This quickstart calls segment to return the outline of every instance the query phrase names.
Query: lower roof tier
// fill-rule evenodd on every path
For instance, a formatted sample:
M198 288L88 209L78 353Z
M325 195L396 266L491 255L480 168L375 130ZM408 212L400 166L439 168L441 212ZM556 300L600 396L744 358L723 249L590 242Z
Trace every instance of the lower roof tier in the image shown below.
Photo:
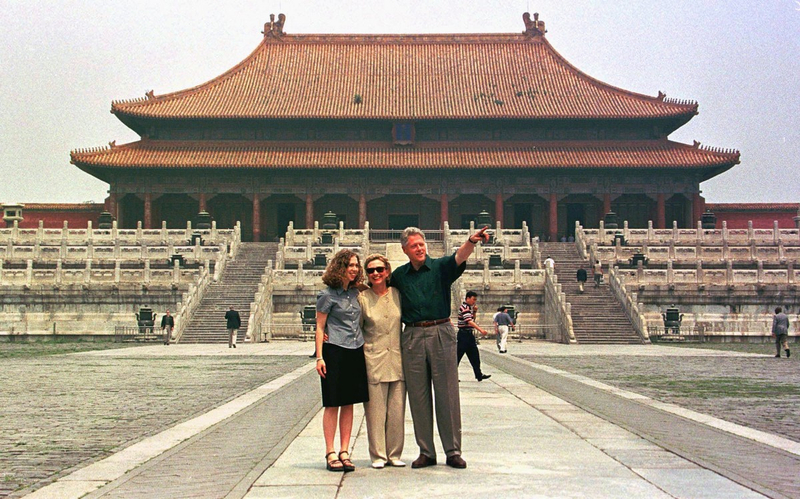
M693 169L708 170L711 177L739 163L739 152L688 145L664 140L649 142L611 142L584 144L572 142L556 142L508 147L494 145L478 146L471 144L443 146L412 147L356 144L305 145L258 142L198 142L144 140L123 145L71 152L71 163L97 177L103 170L160 169L383 169L389 170L446 169L595 169L599 168L672 169Z

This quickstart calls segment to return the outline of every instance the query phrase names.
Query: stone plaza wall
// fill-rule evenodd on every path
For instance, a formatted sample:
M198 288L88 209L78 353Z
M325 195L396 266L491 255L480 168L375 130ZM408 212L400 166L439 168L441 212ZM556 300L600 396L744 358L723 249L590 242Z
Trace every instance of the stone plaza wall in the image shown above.
M590 261L598 260L613 268L612 273L639 308L649 331L660 335L664 333L663 312L669 307L676 306L683 315L681 330L683 336L704 341L773 341L770 332L774 307L781 306L795 325L800 309L800 297L795 267L800 255L800 232L797 228L781 229L775 224L772 229L754 229L751 223L747 229L727 229L724 223L722 229L652 229L628 229L626 225L621 230L576 228L576 243L581 253ZM798 337L797 327L793 326L790 336Z
M228 260L236 251L240 242L240 227L220 232L214 224L210 230L168 229L164 224L160 230L118 230L115 225L109 230L92 230L91 221L86 229L70 229L65 222L63 229L45 229L40 223L38 229L21 229L16 226L0 230L0 339L13 340L19 338L71 336L76 337L94 337L113 336L117 326L136 327L135 313L143 306L151 307L158 315L156 323L167 308L176 318L176 335L184 325L183 316L189 316L199 302L205 289L212 280L218 279Z

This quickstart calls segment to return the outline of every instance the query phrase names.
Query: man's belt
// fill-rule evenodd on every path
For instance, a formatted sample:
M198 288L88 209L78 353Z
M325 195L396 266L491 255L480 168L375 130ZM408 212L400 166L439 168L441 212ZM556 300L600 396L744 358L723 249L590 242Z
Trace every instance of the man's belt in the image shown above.
M442 319L434 320L417 322L411 323L403 323L408 327L430 327L450 322L450 318L444 318Z

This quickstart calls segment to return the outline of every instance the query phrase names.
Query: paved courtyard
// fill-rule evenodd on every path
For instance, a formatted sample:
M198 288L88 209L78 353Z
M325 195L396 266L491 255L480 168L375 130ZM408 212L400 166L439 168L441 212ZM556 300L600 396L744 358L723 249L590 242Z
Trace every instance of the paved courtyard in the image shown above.
M141 356L136 349L123 349L109 355L62 355L31 358L7 359L0 363L0 377L4 386L0 393L0 497L5 497L17 488L40 484L68 469L85 462L105 457L122 447L217 406L306 362L305 358L294 356L259 356L231 355L221 349L223 355L181 356L169 355L176 346L169 346L157 355Z
M523 359L569 371L659 400L668 402L735 423L783 436L800 442L800 362L797 357L776 359L770 355L772 346L764 345L765 356L710 357L693 349L685 349L682 355L645 356L633 354L627 355L558 356L524 355Z
M566 346L540 342L510 343L508 356L494 353L490 341L481 346L486 372L494 374L490 380L476 383L465 359L460 367L465 457L470 466L466 472L440 465L426 470L368 468L363 410L357 408L353 436L353 455L358 471L345 475L329 473L323 467L318 379L308 356L310 343L283 342L228 349L223 345L150 346L45 357L8 358L0 366L5 385L0 397L0 497L62 498L161 497L453 497L689 497L800 497L800 455L797 362L763 355L653 346ZM407 413L405 461L411 461L417 454L411 422Z

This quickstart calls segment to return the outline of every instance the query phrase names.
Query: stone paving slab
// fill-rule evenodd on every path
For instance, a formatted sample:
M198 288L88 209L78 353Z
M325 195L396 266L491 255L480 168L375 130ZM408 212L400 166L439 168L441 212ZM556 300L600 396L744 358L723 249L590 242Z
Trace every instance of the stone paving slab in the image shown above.
M247 348L237 348L236 354L193 356L186 350L160 345L44 357L5 359L0 365L0 376L5 382L0 394L0 497L19 496L89 463L106 458L127 447L131 454L142 446L136 442L206 412L254 388L308 363L306 356L281 354L253 356L247 354ZM115 465L110 458L103 466L113 472Z
M727 352L722 358L713 350L656 346L652 345L638 349L628 349L628 353L618 353L603 349L592 349L595 353L589 356L580 353L585 347L579 345L575 354L554 348L526 347L515 350L514 354L534 363L570 372L568 376L601 388L612 385L619 395L642 399L649 398L703 414L703 418L712 417L774 435L778 435L795 442L794 449L800 452L800 363L794 358L775 359L771 353L762 355ZM655 362L651 353L660 353L659 359ZM764 351L770 351L770 345L764 345Z
M463 425L463 454L468 463L468 470L454 470L444 465L442 455L440 465L416 471L409 467L374 470L369 467L365 427L361 410L356 412L356 433L352 455L357 471L345 474L327 472L321 455L324 451L320 412L271 467L255 483L245 498L353 498L362 497L417 498L445 497L476 498L494 497L619 498L731 497L754 498L762 496L640 438L504 372L493 372L492 379L477 383L464 362L460 369ZM604 425L609 430L597 439L585 439L569 425L570 421ZM406 447L403 457L409 464L417 455L411 419L406 413ZM691 484L664 472L684 473L693 472ZM691 495L698 489L706 495Z
M591 412L606 421L619 426L681 456L771 497L800 497L800 483L796 479L800 470L800 456L791 452L794 442L760 432L765 437L762 442L753 440L739 430L749 430L738 425L732 425L714 418L703 423L682 417L665 404L658 407L646 402L651 399L639 397L619 397L615 388L608 385L589 382L553 368L532 363L507 355L501 355L484 350L484 361L503 369ZM590 439L596 428L580 423L568 423L577 432Z
M237 440L230 450L235 453L249 446L248 436L274 428L267 418L248 418L263 396L249 405L250 409L228 414L223 420L176 444L174 440L155 438L147 447L160 450L161 454L144 462L134 446L126 458L125 445L108 458L110 463L138 455L140 460L127 466L133 469L88 497L153 497L163 480L170 480L170 497L312 497L316 499L360 497L570 497L687 498L764 497L700 465L686 452L676 453L657 440L642 437L640 429L608 415L567 401L547 384L576 383L613 407L637 404L665 413L664 433L695 432L693 424L704 430L725 433L732 429L715 428L717 418L700 423L647 404L648 397L611 386L604 382L483 350L485 370L494 376L481 383L475 381L465 360L460 369L464 456L470 466L465 471L445 467L442 454L440 465L417 471L409 467L374 470L369 467L363 410L357 405L352 454L358 471L350 474L326 472L320 413L316 414L294 439L287 441L283 452L276 451L232 475L230 471L219 470L225 486L215 486L220 480L206 479L217 471L213 461L225 452L226 441ZM158 361L199 366L221 362L231 370L256 368L260 363L292 357L299 371L313 367L308 358L310 342L277 342L230 349L216 345L154 346L129 349L123 358L149 365ZM674 356L698 356L698 352L648 346L588 348L533 342L509 345L513 354L553 358L607 355L658 357L675 350ZM79 484L96 487L107 482L110 468L88 468L74 470L81 481L60 480L59 498L80 497ZM410 464L417 454L410 417L407 412L405 461ZM112 352L81 353L80 357L105 366L119 360ZM533 370L542 374L549 393L534 384ZM726 362L732 352L710 352L708 358ZM318 382L306 390L314 400L319 398ZM748 459L750 455L728 456L731 462ZM519 364L523 369L509 369L504 363ZM207 460L198 464L198 454ZM114 427L102 430L113 434ZM302 420L296 413L288 417ZM62 366L47 366L56 371Z

